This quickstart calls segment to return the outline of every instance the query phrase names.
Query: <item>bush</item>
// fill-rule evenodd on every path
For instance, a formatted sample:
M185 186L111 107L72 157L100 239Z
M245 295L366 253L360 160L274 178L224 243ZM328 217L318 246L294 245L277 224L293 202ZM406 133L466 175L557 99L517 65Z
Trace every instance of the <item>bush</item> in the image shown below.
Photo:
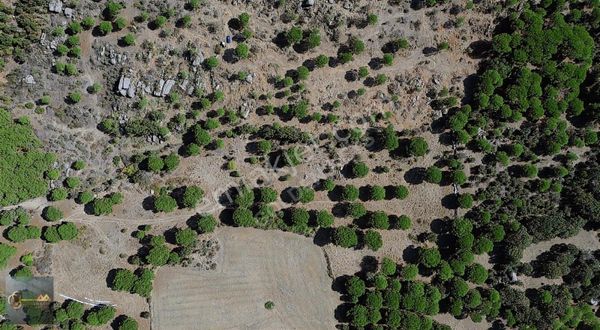
M319 55L315 60L315 64L318 68L322 68L327 66L328 64L329 66L329 57L325 55Z
M354 161L351 166L352 172L353 177L358 178L362 178L366 176L368 174L369 170L368 166L363 162L358 161Z
M336 228L333 234L333 242L337 245L347 248L355 247L358 243L358 238L357 234L355 230L349 227L340 227Z
M236 225L240 227L252 227L256 225L256 220L250 210L246 208L240 207L235 210L233 214L233 220Z
M303 36L302 28L294 26L286 33L286 38L287 42L289 45L293 45L298 43L302 40Z
M248 58L250 49L249 48L245 43L241 43L236 46L235 51L236 56L240 59L244 59Z
M308 212L304 209L298 208L294 208L291 212L291 219L292 225L298 227L302 228L307 226L310 216Z
M49 206L45 208L44 208L42 212L42 217L46 220L52 222L57 221L63 218L63 214L61 210L53 206Z
M49 200L52 201L58 201L66 199L68 196L68 191L64 188L56 188L51 191L49 196L48 197Z
M206 58L204 61L204 66L209 70L211 70L217 67L218 67L219 63L218 59L214 56L213 56Z
M12 246L2 243L0 243L0 269L4 269L6 266L8 261L16 252L16 248Z
M300 187L296 190L299 202L304 203L308 203L314 200L315 192L312 188L306 187Z
M402 268L401 275L404 280L411 281L415 279L418 274L418 269L417 265L412 264L408 264Z
M166 212L166 213L174 211L177 207L177 203L175 199L168 194L166 193L162 193L154 199L154 210L157 212Z
M146 161L147 169L155 173L159 173L163 169L164 165L164 163L161 157L154 155L150 156L146 159Z
M435 166L431 166L427 168L425 176L425 180L430 183L439 184L441 183L443 174L442 170Z
M135 44L135 37L133 34L129 33L126 35L121 39L124 45L129 46L131 46Z
M107 35L112 32L113 28L113 26L111 22L107 21L104 21L99 24L98 28L102 35L106 36Z
M377 251L381 248L383 244L381 236L379 233L373 230L367 230L364 237L365 243L367 247L373 251Z
M204 191L199 187L195 186L188 186L187 188L186 186L184 193L183 192L182 203L183 207L188 208L195 208L200 200L202 199L204 195Z
M372 228L383 229L388 229L389 227L389 219L388 215L384 212L380 211L376 211L376 212L371 213L369 217L369 224Z
M411 140L409 147L409 153L413 156L420 157L425 155L428 151L428 145L426 141L421 137L416 137Z
M441 259L441 255L438 249L436 248L421 248L419 252L419 262L428 268L434 268L440 263Z
M153 26L156 28L160 28L164 26L166 24L167 20L168 19L164 16L160 15L156 17L153 22Z
M63 240L71 240L77 237L78 233L78 230L76 226L72 223L66 222L64 222L58 226L57 229L58 234L62 241Z
M384 187L375 185L370 187L370 199L372 200L379 201L385 199L386 195L386 191Z
M367 211L365 207L362 203L358 202L354 202L347 205L346 210L346 216L350 216L353 218L357 219L362 217L367 214Z
M342 192L342 199L346 201L353 201L359 198L359 189L356 187L352 185L347 185L343 187Z
M273 188L269 187L261 187L259 191L259 201L263 203L271 203L276 201L278 196L278 193Z
M407 215L403 215L398 218L398 227L403 230L407 230L411 228L411 219Z
M357 276L353 276L348 279L348 280L345 285L347 294L351 297L352 302L357 302L359 298L363 296L365 294L366 288L365 282L360 278Z
M106 324L114 318L115 314L115 308L111 306L99 306L101 307L96 307L86 314L86 323L93 326L98 326Z
M301 66L296 70L299 81L300 80L304 80L308 79L310 72L308 68L304 66Z
M80 92L76 91L69 93L68 98L69 101L73 103L77 103L81 101L82 97L82 95Z
M67 188L72 189L78 187L80 184L80 179L77 177L67 177L64 183Z
M198 228L201 233L210 233L214 231L218 223L217 222L213 216L208 214L206 215L202 215L198 218L197 225Z
M118 17L113 23L114 29L118 31L122 30L126 25L127 23L124 18L120 17Z
M409 191L407 187L402 185L399 185L394 187L394 197L398 199L402 200L408 197L409 193Z
M471 194L465 193L467 194L463 194L459 195L458 200L458 201L460 208L467 209L471 208L473 205L473 197Z
M176 231L175 237L176 243L181 246L186 247L192 246L196 243L197 237L197 236L196 232L189 228L183 228L185 229L180 229Z
M323 228L327 228L331 227L334 223L334 216L329 212L325 210L319 210L317 214L317 225Z
M119 318L119 322L116 329L119 330L137 330L138 328L138 322L134 319L130 317L126 317L122 318Z

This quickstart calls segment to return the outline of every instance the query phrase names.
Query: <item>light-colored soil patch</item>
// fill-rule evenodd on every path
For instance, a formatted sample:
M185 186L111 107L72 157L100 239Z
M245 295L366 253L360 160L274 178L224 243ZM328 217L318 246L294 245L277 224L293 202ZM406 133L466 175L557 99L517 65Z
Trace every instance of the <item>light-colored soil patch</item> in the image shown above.
M523 254L522 262L530 262L535 259L540 254L545 251L547 251L554 245L563 243L564 244L572 244L583 250L596 250L600 249L600 241L598 238L598 232L592 231L580 230L578 234L569 238L564 239L560 238L556 238L549 240L533 244L526 248Z
M196 328L213 329L330 329L335 327L334 310L340 302L337 294L331 290L331 280L327 275L327 265L321 249L314 245L311 240L294 234L250 229L221 228L216 235L222 246L222 261L215 272L175 268L163 268L157 273L152 300L152 329L192 329ZM264 304L270 300L276 305L272 310L265 309Z

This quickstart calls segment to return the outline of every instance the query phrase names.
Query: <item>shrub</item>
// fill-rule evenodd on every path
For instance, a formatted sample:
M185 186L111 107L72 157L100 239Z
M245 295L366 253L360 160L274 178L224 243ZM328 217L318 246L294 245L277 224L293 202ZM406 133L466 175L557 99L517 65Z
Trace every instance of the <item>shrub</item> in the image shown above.
M233 214L233 220L236 225L240 227L250 227L255 226L256 222L256 220L250 210L246 208L241 207L237 209L236 209Z
M178 167L180 162L180 158L177 154L173 153L171 153L163 158L164 167L162 168L168 172L172 171Z
M183 207L188 208L195 208L200 200L202 199L204 195L204 191L199 187L195 186L189 186L187 187L186 187L182 197L182 203Z
M467 177L465 173L461 170L456 170L451 173L452 181L454 184L461 185L465 184L467 180Z
M261 187L259 191L259 201L263 203L271 203L276 201L278 196L277 191L270 187Z
M177 208L177 203L175 199L168 194L166 193L162 193L154 199L154 210L157 212L167 212L165 213L171 212Z
M176 243L181 246L187 247L191 246L195 244L197 239L197 235L196 232L189 228L183 228L185 229L180 229L176 231L175 237Z
M334 216L329 212L325 210L319 210L317 214L317 222L318 226L325 228L327 228L331 227L334 223Z
M42 217L46 220L52 222L57 221L63 218L63 214L61 210L53 206L49 206L45 208L44 208L42 212Z
M369 25L376 25L378 21L378 16L376 14L370 13L367 16L367 21Z
M314 197L315 193L313 189L308 187L298 187L297 190L298 198L301 203L308 203L314 200Z
M293 45L298 43L302 40L303 36L302 28L294 26L286 33L286 39L288 43L288 44Z
M101 307L96 307L86 314L86 323L93 326L98 326L106 324L114 318L115 314L115 308L111 306L99 306Z
M417 265L412 264L408 264L402 268L401 275L404 280L411 281L415 279L418 274L418 269Z
M340 227L336 228L333 234L333 242L337 245L347 248L355 247L358 243L358 238L357 234L355 230L349 227L343 226L345 227Z
M160 15L156 17L153 22L153 26L156 28L160 28L164 26L166 24L167 20L168 19L164 16Z
M71 240L77 237L78 233L78 230L76 226L72 223L66 222L64 222L58 226L57 229L58 234L62 241L63 240Z
M353 201L359 198L359 189L356 187L352 185L347 185L343 187L342 192L342 199L346 201Z
M309 213L305 209L299 208L293 208L291 212L291 221L294 226L299 227L304 227L308 225L308 222L310 217Z
M236 46L235 51L236 56L240 59L244 59L248 58L249 54L249 47L245 43L241 43Z
M362 178L366 176L368 174L369 170L368 166L363 162L358 161L354 161L352 164L351 168L353 177L358 178Z
M76 91L69 93L68 98L69 101L73 103L77 103L81 101L82 97L82 95L79 91Z
M407 215L403 215L398 218L398 227L403 230L407 230L411 228L411 219Z
M154 155L150 155L146 160L147 169L153 172L158 173L163 170L164 164L164 163L161 157Z
M473 203L473 197L472 195L467 193L468 194L463 194L459 195L458 200L458 201L460 208L468 209L472 207Z
M425 155L428 151L428 145L426 141L421 137L416 137L411 140L409 147L409 153L413 156L420 157Z
M441 260L441 255L438 249L436 248L421 248L419 252L419 262L428 268L433 268L437 266L440 262Z
M386 192L385 188L381 186L376 185L370 187L370 196L371 200L379 201L385 199L386 195Z
M78 171L84 169L86 165L84 161L80 160L79 160L72 163L71 168Z
M213 56L206 58L204 61L204 66L209 70L211 70L217 67L218 67L219 63L218 59L214 56Z
M49 200L52 201L58 201L66 199L68 196L68 191L64 188L56 188L51 191L49 196L48 197Z
M80 179L77 177L67 177L65 180L65 185L67 188L72 189L78 187L80 184Z
M389 227L389 219L388 215L384 212L380 211L376 211L376 212L371 213L369 217L369 223L371 227L379 229L388 229Z
M327 66L328 64L329 66L329 57L325 55L319 55L315 60L315 64L318 68L322 68Z
M131 46L135 44L135 37L133 34L129 33L126 35L121 39L124 45L129 46Z
M217 222L213 216L208 214L206 215L202 215L198 218L197 225L198 228L201 233L209 233L214 231L217 225Z
M427 168L425 176L425 180L430 183L438 184L441 183L443 174L441 170L437 167L435 166L431 166Z
M346 210L346 215L352 217L356 219L360 218L367 214L367 211L365 207L362 203L358 202L354 202L347 205Z
M99 24L98 28L102 35L107 35L112 32L113 28L113 26L111 22L107 21L104 21Z
M310 72L308 68L304 66L301 66L296 70L298 77L299 80L304 80L308 79Z
M125 19L121 17L118 17L113 23L114 29L118 31L122 30L126 25L127 23Z
M403 185L399 185L394 187L394 197L398 199L402 200L408 197L409 193L409 191L407 187Z
M81 25L85 30L89 30L90 29L94 26L95 22L95 20L93 17L87 16L82 20Z
M364 237L365 243L367 247L373 251L377 251L381 248L383 244L381 236L379 233L373 230L367 230Z
M347 294L351 297L352 302L357 302L359 298L363 296L365 294L366 288L365 282L360 278L357 276L353 276L348 279L348 280L345 285Z

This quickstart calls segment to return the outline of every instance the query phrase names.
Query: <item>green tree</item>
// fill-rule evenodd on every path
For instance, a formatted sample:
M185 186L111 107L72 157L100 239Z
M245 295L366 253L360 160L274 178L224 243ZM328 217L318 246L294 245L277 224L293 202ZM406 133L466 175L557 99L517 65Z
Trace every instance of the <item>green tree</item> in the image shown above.
M121 319L120 319L119 323L117 326L117 330L137 330L138 328L138 324L136 320L130 317L125 317Z
M154 173L158 173L162 170L164 166L164 162L162 158L158 156L154 155L152 155L148 157L146 161L148 170L154 172Z
M235 49L235 53L238 58L240 59L244 59L248 58L250 49L249 48L247 44L243 43L239 43L236 47Z
M154 210L157 212L167 212L165 213L171 212L177 208L177 203L175 199L168 194L166 193L161 193L160 195L154 198Z
M351 276L346 283L346 291L351 298L352 302L357 302L359 298L363 296L365 294L366 288L365 282L360 278L357 276Z
M102 35L106 36L107 35L112 32L113 28L113 26L111 22L107 21L103 21L99 24L98 28Z
M213 56L206 58L204 61L204 65L208 70L212 70L218 67L219 63L218 59L214 56Z
M353 177L358 178L362 178L366 176L369 172L369 168L368 167L364 162L358 161L353 161L351 167Z
M233 216L233 220L236 225L240 227L252 227L256 225L256 220L253 215L251 211L247 208L239 207L234 211Z
M299 202L304 203L308 203L313 201L315 196L315 192L312 188L308 187L298 187L296 192L298 197Z
M438 184L441 183L442 179L442 172L438 167L434 166L431 166L427 168L425 176L425 180L430 183Z
M358 188L352 185L347 185L342 188L342 199L346 201L353 201L359 198L359 192Z
M135 44L135 36L131 33L129 33L126 35L121 39L124 45L129 46L131 46Z
M441 255L438 249L436 248L421 248L419 251L419 262L423 265L428 268L434 268L439 265L439 264L441 260Z
M409 153L413 156L419 157L423 156L428 152L429 148L427 142L421 137L417 137L412 139L409 145Z
M176 243L181 246L187 247L192 246L196 243L197 239L197 235L195 231L189 228L186 228L177 230L175 235Z
M402 200L408 197L409 193L409 191L407 187L403 185L399 185L394 187L394 197L398 199Z
M378 250L382 247L383 243L381 236L379 233L373 230L367 230L364 236L365 243L368 248L374 251Z
M78 229L77 228L73 223L67 222L63 222L57 227L57 231L59 236L62 240L71 240L77 237L78 233Z
M259 191L259 201L262 203L271 203L276 201L278 197L278 195L277 191L270 187L261 187Z
M197 221L197 226L200 232L203 233L210 233L214 231L218 223L217 222L213 216L209 214L200 215Z
M337 245L347 248L355 247L358 243L358 238L357 234L355 230L349 227L343 226L345 227L340 227L336 228L333 234L333 242Z
M294 26L286 33L286 37L288 44L293 45L298 43L302 40L303 36L302 28Z
M386 195L386 191L384 187L376 185L370 187L370 199L372 200L379 201L385 199Z
M188 208L195 208L200 200L204 197L204 192L200 187L196 186L187 186L183 194L182 199L182 203L183 207Z
M52 222L57 221L63 218L63 214L61 210L53 206L49 206L45 208L44 208L42 212L42 217L46 220Z
M376 212L372 212L369 216L369 224L372 228L383 229L388 229L389 227L389 218L387 214L385 212L381 211L374 211Z
M317 222L318 226L325 228L327 228L331 227L334 223L334 216L329 212L325 210L319 210L317 214Z

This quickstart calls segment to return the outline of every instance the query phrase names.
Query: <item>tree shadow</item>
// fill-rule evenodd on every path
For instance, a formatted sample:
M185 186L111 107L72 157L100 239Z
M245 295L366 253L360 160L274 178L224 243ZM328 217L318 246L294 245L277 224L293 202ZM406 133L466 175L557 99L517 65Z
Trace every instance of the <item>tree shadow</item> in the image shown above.
M404 175L404 179L407 183L411 184L416 185L423 183L425 177L426 169L423 167L416 167L409 169Z
M403 254L402 256L403 260L407 263L418 263L419 252L418 248L411 244L411 245L407 247L403 250Z
M331 238L334 229L330 228L319 228L316 232L313 239L313 243L318 246L322 247L331 243L332 243Z
M457 196L454 194L449 194L445 196L444 196L441 201L441 205L445 208L455 210L453 209L458 209L459 205Z

